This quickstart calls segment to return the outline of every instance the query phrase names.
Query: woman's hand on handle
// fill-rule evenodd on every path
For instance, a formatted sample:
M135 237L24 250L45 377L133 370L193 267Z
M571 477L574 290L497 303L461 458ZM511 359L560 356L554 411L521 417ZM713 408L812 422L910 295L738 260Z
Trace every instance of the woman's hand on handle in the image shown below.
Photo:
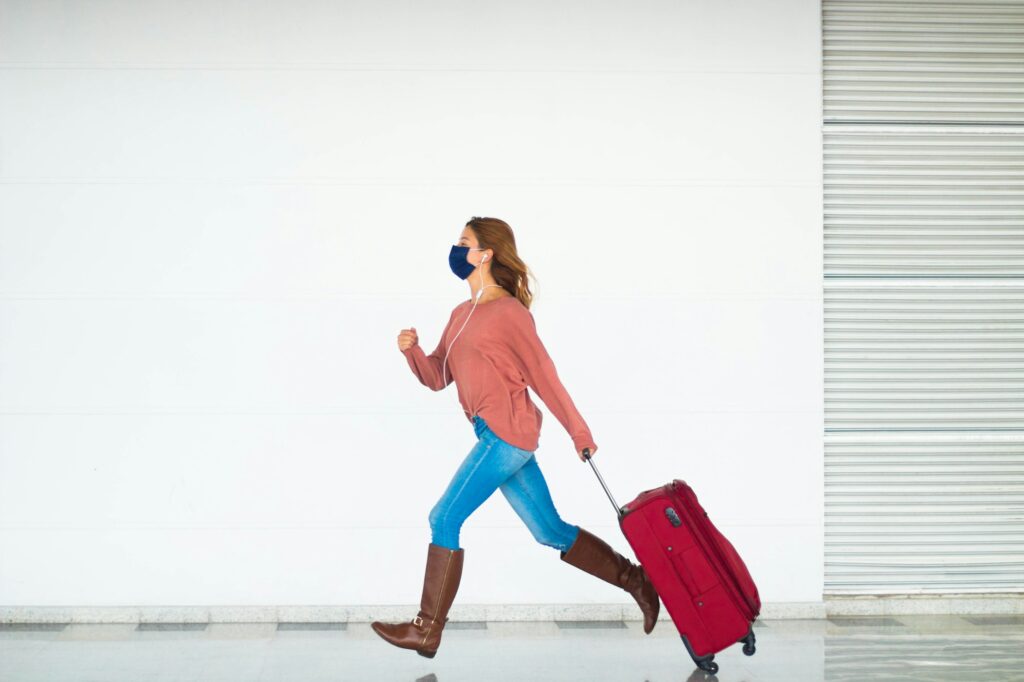
M593 448L585 447L577 453L582 462L586 463L588 456L592 456L597 450L597 445Z
M418 336L414 327L411 328L402 330L398 336L398 346L400 351L403 351L417 344L418 342Z

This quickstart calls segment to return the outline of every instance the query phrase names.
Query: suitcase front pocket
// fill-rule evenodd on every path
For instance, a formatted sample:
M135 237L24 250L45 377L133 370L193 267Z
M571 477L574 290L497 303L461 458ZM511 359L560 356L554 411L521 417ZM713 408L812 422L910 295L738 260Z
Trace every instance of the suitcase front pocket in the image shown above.
M717 585L718 581L708 565L705 557L699 546L692 544L684 547L671 547L668 552L676 572L690 596L700 595Z
M719 578L714 572L701 548L697 545L692 545L680 552L677 559L678 565L683 565L690 575L694 589L690 591L692 595L698 595L710 590L720 583Z

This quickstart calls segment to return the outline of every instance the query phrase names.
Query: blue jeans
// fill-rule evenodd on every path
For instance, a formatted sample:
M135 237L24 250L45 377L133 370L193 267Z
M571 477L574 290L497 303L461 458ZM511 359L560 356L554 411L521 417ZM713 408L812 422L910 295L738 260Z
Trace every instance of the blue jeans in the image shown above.
M499 489L539 543L565 551L574 543L580 527L563 522L556 510L545 480L533 452L518 448L499 438L479 415L473 415L473 424L478 441L458 468L447 488L430 512L429 517L433 543L449 549L461 549L458 544L461 527L470 514L489 498L495 489Z

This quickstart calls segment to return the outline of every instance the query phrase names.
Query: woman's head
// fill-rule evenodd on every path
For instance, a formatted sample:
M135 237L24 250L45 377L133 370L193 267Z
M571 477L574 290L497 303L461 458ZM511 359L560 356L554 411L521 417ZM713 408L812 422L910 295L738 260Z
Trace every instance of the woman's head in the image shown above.
M470 251L467 255L467 260L490 275L501 287L517 298L525 307L529 308L533 298L527 279L532 273L518 255L512 230L507 223L497 218L487 217L473 217L467 223L461 234L459 244L482 250Z

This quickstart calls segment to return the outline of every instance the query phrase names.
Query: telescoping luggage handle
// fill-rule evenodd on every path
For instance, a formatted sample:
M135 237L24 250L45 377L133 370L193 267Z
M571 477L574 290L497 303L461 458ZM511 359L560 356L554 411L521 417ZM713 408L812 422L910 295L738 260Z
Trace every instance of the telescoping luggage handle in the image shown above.
M612 504L615 509L618 516L623 516L623 511L616 502L611 493L602 476L601 476L594 463L591 456L590 448L584 448L582 452L584 457L590 464L593 470Z

